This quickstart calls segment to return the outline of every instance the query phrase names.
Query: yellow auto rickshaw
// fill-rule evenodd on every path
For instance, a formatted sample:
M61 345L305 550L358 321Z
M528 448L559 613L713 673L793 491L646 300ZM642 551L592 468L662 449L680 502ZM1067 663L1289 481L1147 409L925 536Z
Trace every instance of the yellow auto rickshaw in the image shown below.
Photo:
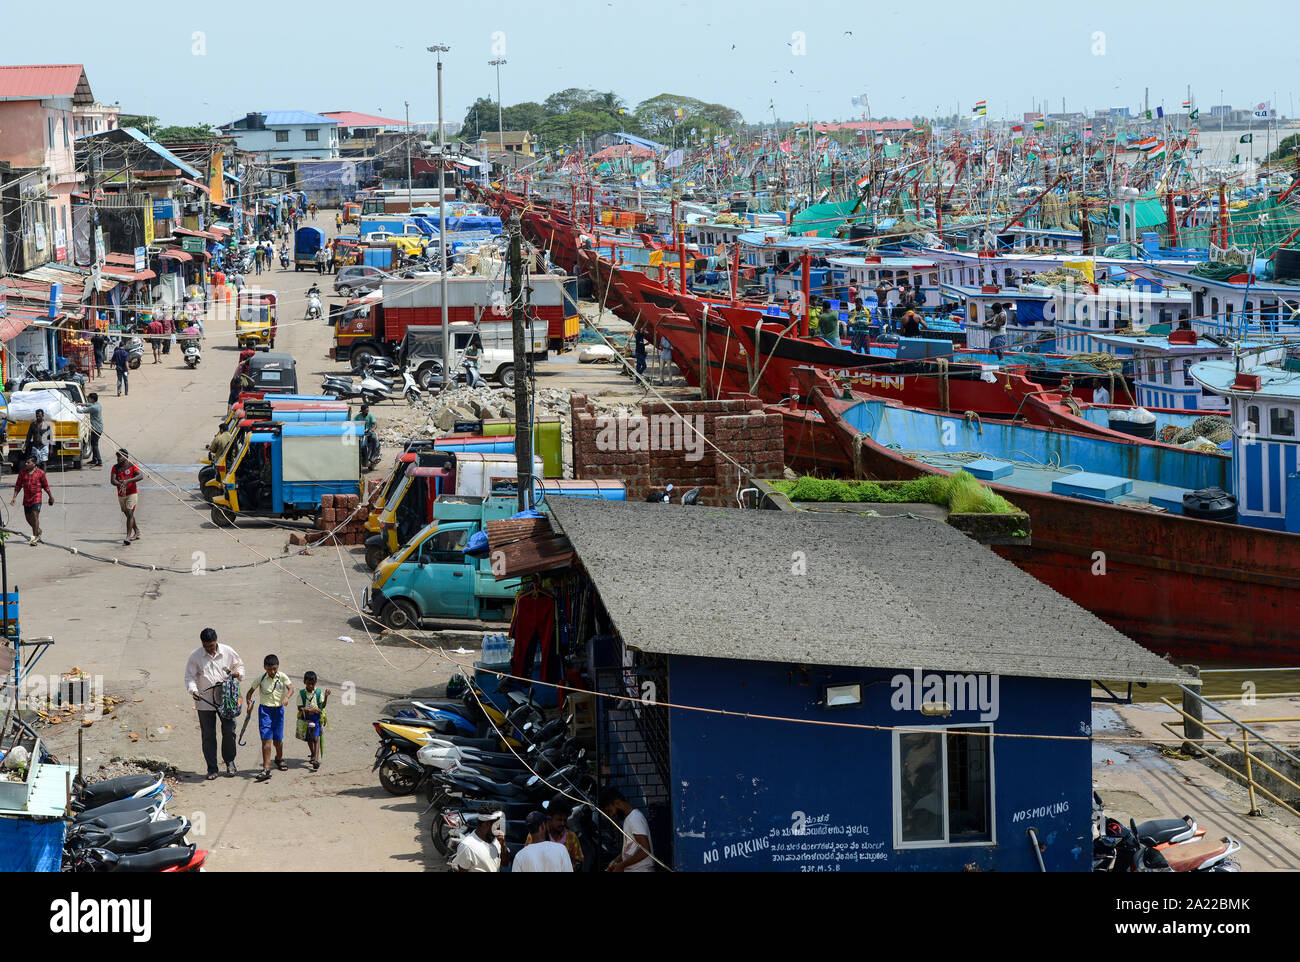
M277 294L271 291L246 289L239 292L237 299L236 330L238 345L242 348L267 351L273 349L275 344Z

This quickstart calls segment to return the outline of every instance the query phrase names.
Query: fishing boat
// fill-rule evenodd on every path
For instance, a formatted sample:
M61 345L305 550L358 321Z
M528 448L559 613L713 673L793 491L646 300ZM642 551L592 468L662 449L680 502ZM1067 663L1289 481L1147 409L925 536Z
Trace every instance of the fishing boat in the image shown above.
M1183 658L1290 664L1300 655L1300 636L1291 627L1300 593L1300 536L1259 526L1259 521L1285 525L1287 498L1282 498L1277 479L1288 464L1295 470L1295 443L1289 453L1271 448L1241 457L1235 439L1232 459L1136 440L1120 440L1006 422L983 422L911 409L883 400L840 396L825 378L812 387L811 398L860 477L903 479L968 470L1031 516L1033 544L994 549L1026 571L1153 650ZM1259 490L1258 510L1237 522L1236 502L1223 490ZM1277 397L1277 405L1295 413L1300 406L1300 394ZM1300 526L1299 488L1291 524ZM1271 487L1262 475L1275 468ZM1288 479L1287 495L1299 479Z

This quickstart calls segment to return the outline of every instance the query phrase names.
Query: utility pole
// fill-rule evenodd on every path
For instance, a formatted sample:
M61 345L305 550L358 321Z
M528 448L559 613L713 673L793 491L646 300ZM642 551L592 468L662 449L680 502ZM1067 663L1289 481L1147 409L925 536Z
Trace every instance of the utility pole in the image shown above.
M518 487L518 510L523 511L532 507L532 450L531 427L528 406L527 344L525 336L526 311L523 301L523 269L520 213L515 209L508 222L509 240L509 261L514 361L515 439Z
M438 182L439 190L439 264L440 306L442 330L443 381L441 388L444 392L450 390L455 381L451 355L451 342L448 312L448 296L446 280L447 271L445 237L446 220L444 199L445 193L445 176L443 172L444 154L442 72L441 53L450 50L449 46L435 43L427 48L429 52L434 52L437 59L437 87L439 142Z

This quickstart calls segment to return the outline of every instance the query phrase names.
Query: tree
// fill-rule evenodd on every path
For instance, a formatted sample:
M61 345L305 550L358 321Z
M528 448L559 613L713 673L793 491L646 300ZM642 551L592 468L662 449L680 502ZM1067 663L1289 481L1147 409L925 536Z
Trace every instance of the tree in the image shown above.
M118 126L123 128L130 127L139 130L147 135L152 136L152 131L159 127L159 120L156 116L148 115L133 115L123 114L119 116Z
M150 134L153 139L161 143L203 140L218 136L218 132L206 123L185 126L181 125L168 126L159 128Z

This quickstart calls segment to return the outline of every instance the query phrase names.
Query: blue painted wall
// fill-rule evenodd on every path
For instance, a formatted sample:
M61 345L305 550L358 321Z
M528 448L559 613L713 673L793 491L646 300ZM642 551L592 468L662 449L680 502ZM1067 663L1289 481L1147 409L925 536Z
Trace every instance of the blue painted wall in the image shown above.
M671 716L671 782L675 869L685 871L851 871L959 870L973 862L982 871L1037 871L1026 829L1034 826L1047 847L1044 858L1048 871L1088 871L1091 867L1091 754L1089 741L995 738L992 753L995 844L899 849L894 848L893 733L794 724L674 710ZM811 685L798 685L795 665L675 656L670 659L670 688L673 702L810 720L913 727L980 723L978 711L956 712L944 719L891 708L892 677L913 671L811 667ZM998 681L998 717L990 722L996 733L1090 735L1089 682L1002 677ZM862 706L830 710L819 706L825 684L862 682ZM801 835L791 830L798 822L805 827Z

